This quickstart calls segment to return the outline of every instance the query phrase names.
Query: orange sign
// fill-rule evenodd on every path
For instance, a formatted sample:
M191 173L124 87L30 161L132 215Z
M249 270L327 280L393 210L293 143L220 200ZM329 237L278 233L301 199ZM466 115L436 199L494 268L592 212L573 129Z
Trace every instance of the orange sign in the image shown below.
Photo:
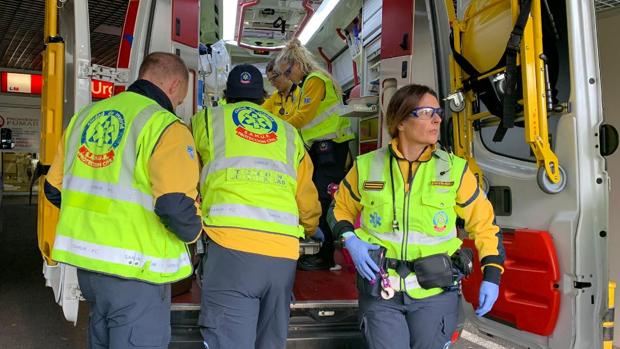
M40 95L42 90L43 80L41 74L29 74L19 73L1 72L0 77L0 91L7 93L14 93ZM114 83L98 80L91 80L91 91L93 99L103 99L111 97L113 95L114 87Z

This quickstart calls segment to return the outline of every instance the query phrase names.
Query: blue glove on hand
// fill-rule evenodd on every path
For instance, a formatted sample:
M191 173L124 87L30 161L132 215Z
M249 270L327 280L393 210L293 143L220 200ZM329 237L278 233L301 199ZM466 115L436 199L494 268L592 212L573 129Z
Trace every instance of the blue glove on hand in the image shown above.
M368 252L370 250L377 250L381 246L370 244L361 240L354 235L345 240L344 244L351 256L357 270L362 277L370 281L375 279L375 275L379 272L379 268L375 262L371 258Z
M482 281L479 292L479 307L475 311L476 315L480 317L484 315L489 312L492 308L498 297L499 290L499 286L494 283L486 281Z
M311 239L315 240L316 241L322 242L326 239L325 238L324 234L320 228L317 228L317 229L313 235L312 234Z

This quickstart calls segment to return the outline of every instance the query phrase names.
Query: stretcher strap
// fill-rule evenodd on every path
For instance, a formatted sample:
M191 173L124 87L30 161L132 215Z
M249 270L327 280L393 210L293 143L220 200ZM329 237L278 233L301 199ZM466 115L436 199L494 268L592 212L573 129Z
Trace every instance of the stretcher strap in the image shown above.
M531 9L531 0L525 0L521 3L520 12L512 31L506 49L506 87L504 95L502 119L492 141L499 142L503 139L508 128L514 127L514 122L516 114L518 78L517 56L519 52L524 29L528 19Z

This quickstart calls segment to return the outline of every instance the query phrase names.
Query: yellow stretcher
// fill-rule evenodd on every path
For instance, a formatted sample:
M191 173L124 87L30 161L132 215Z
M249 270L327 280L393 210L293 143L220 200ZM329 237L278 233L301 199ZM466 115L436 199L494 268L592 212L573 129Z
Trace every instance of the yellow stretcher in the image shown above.
M474 113L472 105L480 100L480 95L470 86L483 82L498 85L508 79L507 65L502 60L510 40L513 44L515 55L515 66L519 68L522 88L516 91L513 104L522 104L525 130L525 141L529 144L536 159L538 170L537 181L542 190L548 193L558 193L566 186L566 176L549 144L547 120L550 90L547 79L542 40L541 0L522 1L529 4L527 10L520 8L519 0L472 0L465 11L463 18L457 18L453 0L445 0L452 33L453 54L450 58L451 93L447 99L453 112L453 126L454 150L457 155L466 159L470 168L483 185L483 175L474 158L472 146L474 134L474 122L502 116L485 111ZM518 16L524 10L522 21L524 25L519 45L515 44L513 32L520 21ZM474 77L467 73L473 70L481 72Z
M57 34L57 0L46 0L45 15L44 38L46 46L43 58L43 77L44 81L42 95L42 102L40 163L45 169L50 166L54 158L58 143L61 139L63 120L64 78L64 43ZM39 180L38 213L37 231L39 248L48 265L56 265L51 259L51 252L54 241L56 224L58 219L58 209L47 200L43 192L45 176L41 176Z

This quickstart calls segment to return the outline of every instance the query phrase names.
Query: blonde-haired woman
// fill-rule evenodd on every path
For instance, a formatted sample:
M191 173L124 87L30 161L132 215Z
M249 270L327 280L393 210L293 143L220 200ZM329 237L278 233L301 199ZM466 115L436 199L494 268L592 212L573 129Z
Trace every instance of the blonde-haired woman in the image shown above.
M300 131L303 140L309 149L309 153L314 164L314 170L313 179L318 191L323 210L319 227L324 231L325 239L320 251L316 255L304 256L299 260L298 267L303 270L311 270L328 269L334 266L333 252L334 252L333 238L325 218L325 214L331 201L331 196L328 192L328 186L333 183L337 184L344 178L347 169L345 168L349 154L348 142L355 137L350 127L350 121L338 114L338 106L342 105L342 94L339 86L332 76L318 65L313 58L311 53L303 47L297 39L290 40L276 59L276 67L280 73L298 85L301 89L299 98L293 110L286 120Z

